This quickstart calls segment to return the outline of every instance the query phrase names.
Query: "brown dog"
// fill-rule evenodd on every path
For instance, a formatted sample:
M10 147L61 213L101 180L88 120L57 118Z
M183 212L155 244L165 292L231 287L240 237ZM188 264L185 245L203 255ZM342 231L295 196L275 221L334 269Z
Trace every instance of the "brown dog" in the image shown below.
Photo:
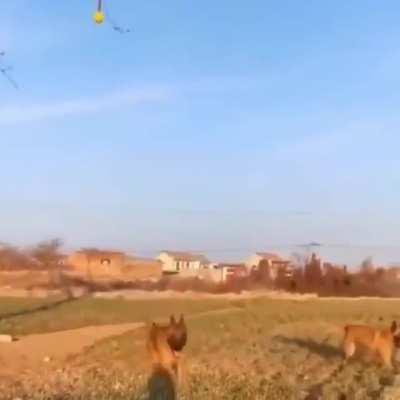
M181 352L186 344L187 340L187 328L182 314L180 319L177 323L173 314L168 325L160 325L153 322L148 335L147 347L152 359L153 367L153 374L167 378L173 383L175 393L178 382L181 383L182 377Z
M391 327L387 329L380 330L372 327L359 325L348 325L344 327L345 333L343 344L343 348L346 360L353 356L357 348L362 347L368 351L373 356L377 356L387 367L392 368L392 358L395 347L400 347L400 328L394 320Z

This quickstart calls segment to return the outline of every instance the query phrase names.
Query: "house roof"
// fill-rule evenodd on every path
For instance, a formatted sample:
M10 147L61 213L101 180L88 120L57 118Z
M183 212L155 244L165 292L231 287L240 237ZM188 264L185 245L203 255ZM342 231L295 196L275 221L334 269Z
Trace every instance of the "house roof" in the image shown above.
M264 260L267 260L277 264L289 264L291 260L283 258L277 254L273 253L263 252L257 252L256 254Z
M239 263L218 263L217 266L217 268L246 268L245 264Z
M264 252L258 252L255 254L261 257L266 260L277 261L283 261L283 259L278 255L274 253Z
M199 261L204 263L208 263L209 262L207 258L203 255L193 254L188 252L172 251L167 251L165 250L161 253L165 253L176 260L181 261Z
M109 258L125 256L125 253L118 251L113 251L94 249L82 249L77 252L77 253L82 254L84 254L88 256L97 257L105 257Z

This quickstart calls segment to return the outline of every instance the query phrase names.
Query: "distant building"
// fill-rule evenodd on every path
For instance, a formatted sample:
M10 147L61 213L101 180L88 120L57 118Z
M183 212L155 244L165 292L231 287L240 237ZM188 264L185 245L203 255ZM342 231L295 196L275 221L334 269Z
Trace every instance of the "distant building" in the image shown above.
M82 249L68 256L63 263L70 267L72 271L78 274L82 274L93 278L98 277L134 280L139 279L157 278L161 277L162 273L161 263L156 260L133 257L119 251L114 251L94 249Z
M129 258L125 253L117 251L111 251L95 249L83 249L74 253L67 258L67 264L76 269L94 272L101 270L110 270L121 269L127 262Z
M281 271L285 276L290 277L293 271L292 269L290 260L284 259L280 256L274 253L264 252L257 252L250 257L246 262L246 266L250 271L259 268L261 262L263 262L268 266L270 273L271 279L275 280Z
M164 273L179 273L187 271L199 271L204 268L207 268L210 263L206 257L202 255L199 255L186 252L172 251L162 251L157 258L162 264L162 268Z
M393 264L386 270L385 271L385 275L387 279L393 282L394 281L400 280L400 266L397 265L399 264Z
M241 278L248 276L249 272L245 265L243 264L220 263L220 264L215 265L214 268L220 270L221 272L221 281L226 281L230 279Z

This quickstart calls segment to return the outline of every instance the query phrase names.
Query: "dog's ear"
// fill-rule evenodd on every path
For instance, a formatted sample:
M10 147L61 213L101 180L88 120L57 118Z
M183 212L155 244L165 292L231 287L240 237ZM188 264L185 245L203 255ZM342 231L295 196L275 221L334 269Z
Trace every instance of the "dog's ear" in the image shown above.
M175 317L176 316L172 315L170 317L170 323L171 325L175 325L176 323Z
M391 327L391 332L394 333L396 332L397 328L397 322L395 321L393 321Z
M184 325L185 323L184 317L182 313L180 316L179 324Z

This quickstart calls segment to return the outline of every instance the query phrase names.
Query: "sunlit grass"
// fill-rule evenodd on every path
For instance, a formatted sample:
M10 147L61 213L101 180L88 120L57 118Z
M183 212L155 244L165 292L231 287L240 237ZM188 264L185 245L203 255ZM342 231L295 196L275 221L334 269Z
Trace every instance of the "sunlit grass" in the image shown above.
M20 335L35 333L42 333L91 326L132 322L146 322L156 318L164 317L174 313L191 314L228 307L228 301L215 299L205 300L176 299L136 300L112 299L87 298L66 302L54 307L51 306L57 299L42 300L26 299L0 299L0 331L7 334ZM45 304L50 304L49 310L34 311ZM7 317L8 314L18 314L22 315Z
M184 361L188 376L188 381L181 393L181 399L215 400L226 399L248 400L252 399L303 400L313 393L321 399L334 400L391 400L400 399L398 368L393 372L377 365L356 359L344 365L340 345L343 334L343 325L351 322L366 323L376 326L388 326L393 319L400 319L400 301L376 300L343 301L339 300L308 300L304 301L259 299L231 301L220 300L200 301L177 300L135 301L88 299L64 305L57 310L46 311L43 315L18 317L25 330L47 327L45 321L61 312L59 327L84 324L112 323L141 320L148 321L156 317L167 318L171 312L184 312L187 316L189 339ZM146 382L150 372L150 365L145 349L145 328L105 339L86 349L84 353L69 359L65 370L55 373L52 379L33 384L25 381L18 387L14 386L11 398L21 398L58 400L81 399L146 399ZM226 312L199 314L200 312L226 307ZM9 389L2 391L3 395L11 393Z

